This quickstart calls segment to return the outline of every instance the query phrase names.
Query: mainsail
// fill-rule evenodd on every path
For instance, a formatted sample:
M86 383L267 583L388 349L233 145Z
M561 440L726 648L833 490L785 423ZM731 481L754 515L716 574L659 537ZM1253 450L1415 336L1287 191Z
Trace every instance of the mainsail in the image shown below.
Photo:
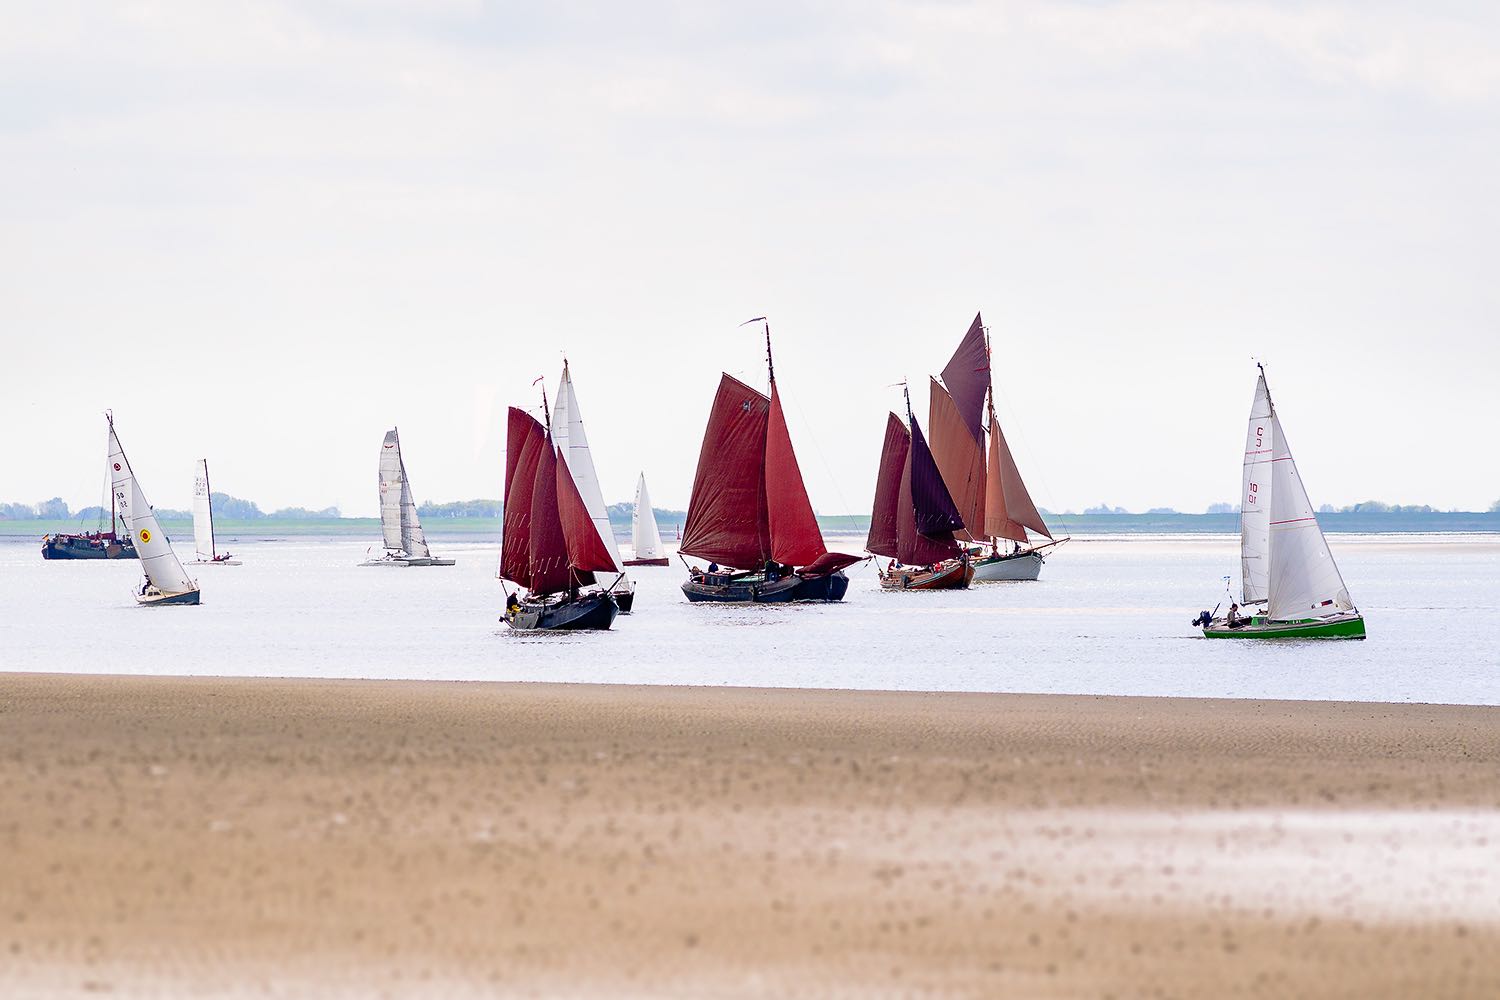
M741 569L760 568L770 557L771 544L765 487L764 466L770 399L725 372L715 397L701 448L680 550L683 554Z
M911 440L901 481L898 502L898 560L909 565L931 564L956 555L960 547L953 534L964 527L963 520L946 487L919 426L909 410Z
M1263 372L1258 378L1249 419L1242 474L1241 521L1242 600L1247 605L1266 601L1269 593L1270 553L1270 526L1273 488L1272 461L1274 442L1271 404L1267 385Z
M658 528L643 473L639 476L632 522L632 541L635 559L659 559L665 557Z
M414 558L430 558L430 553L420 523L400 450L398 431L393 429L385 434L381 450L379 470L379 484L384 547L389 551L400 552Z
M143 570L153 586L164 594L187 593L198 589L196 582L189 578L182 567L131 469L117 436L111 417L108 434L111 486L115 504L132 535Z
M213 561L216 555L216 548L212 522L211 495L206 459L201 459L196 463L194 485L193 516L196 557L199 561Z
M866 546L867 551L890 558L898 558L899 515L898 510L902 502L901 487L910 445L910 434L895 413L889 413L886 431L881 454L870 528ZM909 481L906 500L909 506Z
M612 568L617 575L624 572L600 486L568 365L565 361L551 419L551 433L554 446L560 448L595 529L614 561ZM624 590L631 589L628 575L621 579L618 588Z
M959 534L966 540L979 540L984 522L986 476L983 437L973 435L953 396L935 379L930 379L930 394L929 425L933 455L943 480L953 499L965 525Z
M542 452L546 447L546 432L538 421L517 407L510 407L508 413L506 464L502 536L501 576L529 589L531 585L530 564L532 495Z

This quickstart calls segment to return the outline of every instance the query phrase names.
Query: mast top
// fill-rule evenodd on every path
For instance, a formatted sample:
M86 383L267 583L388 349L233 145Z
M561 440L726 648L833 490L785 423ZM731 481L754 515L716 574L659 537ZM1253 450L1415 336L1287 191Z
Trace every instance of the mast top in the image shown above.
M764 324L766 347L766 352L769 380L774 386L775 378L768 318L763 316L744 321L740 326L748 325L753 323L760 322Z

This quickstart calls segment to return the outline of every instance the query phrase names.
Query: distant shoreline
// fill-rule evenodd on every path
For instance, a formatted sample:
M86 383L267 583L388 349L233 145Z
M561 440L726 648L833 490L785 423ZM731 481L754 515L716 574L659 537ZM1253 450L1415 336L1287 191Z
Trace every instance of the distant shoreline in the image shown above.
M1052 515L1047 518L1055 536L1114 534L1236 534L1239 530L1239 514L1201 514L1129 514ZM1324 532L1369 534L1482 533L1500 532L1500 512L1450 512L1396 513L1338 512L1317 515ZM252 537L359 536L380 533L378 517L306 518L267 517L250 519L215 518L215 528L221 536ZM0 520L0 537L36 537L56 533L76 533L95 530L94 520L66 519ZM423 522L429 535L499 535L501 526L499 517L438 517ZM869 530L867 515L832 515L818 518L823 531L831 535L863 535ZM164 519L161 524L174 536L189 537L192 529L190 520ZM680 522L657 520L664 540L673 541ZM612 522L617 537L629 538L630 524Z

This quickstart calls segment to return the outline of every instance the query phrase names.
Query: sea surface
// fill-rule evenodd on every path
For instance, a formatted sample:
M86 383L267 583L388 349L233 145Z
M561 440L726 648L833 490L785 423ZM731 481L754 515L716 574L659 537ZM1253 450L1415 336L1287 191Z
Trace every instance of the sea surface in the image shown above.
M1048 557L1040 582L981 584L966 592L889 594L881 592L869 563L853 568L848 598L837 606L690 606L681 595L682 565L636 569L636 610L608 632L518 636L498 621L503 601L496 539L432 534L433 552L459 561L454 568L366 568L359 565L372 541L343 538L229 538L242 567L191 567L204 591L199 608L139 608L131 598L140 570L137 562L44 562L35 539L0 541L0 670L50 672L599 682L1500 704L1500 535L1335 535L1330 544L1370 631L1367 641L1211 641L1200 638L1189 620L1225 597L1225 575L1238 587L1238 539L1233 536L1147 536L1075 538ZM830 548L859 551L859 539L830 539ZM179 556L191 556L191 539L175 541Z

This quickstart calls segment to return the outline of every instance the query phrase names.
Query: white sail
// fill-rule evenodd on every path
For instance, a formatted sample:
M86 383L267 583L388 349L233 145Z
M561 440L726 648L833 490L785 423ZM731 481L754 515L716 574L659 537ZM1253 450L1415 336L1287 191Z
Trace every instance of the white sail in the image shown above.
M612 557L617 572L623 573L622 563L607 513L568 366L565 362L551 420L551 431L554 445L563 450L568 466L590 518ZM633 589L627 574L614 589L619 590Z
M1270 531L1271 537L1268 617L1274 620L1291 620L1326 616L1352 610L1353 604L1326 542L1293 459L1279 420L1273 409L1271 415L1273 440Z
M416 507L402 462L401 529L402 548L409 556L419 558L430 558L430 550L425 540L425 535L419 520Z
M1249 420L1242 475L1241 522L1242 600L1247 605L1267 600L1270 566L1270 524L1273 499L1272 460L1273 455L1272 408L1263 372L1258 379Z
M187 576L139 485L124 454L111 420L109 427L109 464L115 504L132 536L143 571L152 584L164 594L180 594L198 590L197 584Z
M663 547L643 473L639 476L632 522L632 539L635 559L659 559L664 557Z
M196 557L198 561L212 561L216 555L212 521L211 500L206 459L200 459L196 464L194 484L193 509L193 516Z
M402 526L402 516L404 476L397 431L393 429L385 434L380 454L379 478L380 509L384 547L392 551L403 551Z

